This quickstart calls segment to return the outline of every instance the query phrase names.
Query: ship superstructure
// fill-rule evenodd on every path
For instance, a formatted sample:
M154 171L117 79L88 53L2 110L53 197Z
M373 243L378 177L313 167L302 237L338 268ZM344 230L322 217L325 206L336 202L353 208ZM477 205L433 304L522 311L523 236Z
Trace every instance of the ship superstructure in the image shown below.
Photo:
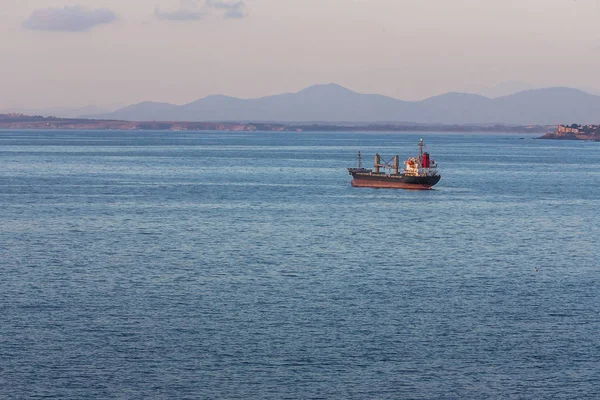
M431 189L431 187L438 183L441 177L437 171L437 165L427 152L423 151L424 144L422 138L419 143L419 152L418 156L409 158L405 163L405 168L401 173L400 169L399 156L395 155L391 160L387 162L378 154L375 155L374 165L374 169L367 169L362 167L362 157L360 151L358 154L358 168L348 168L348 172L353 178L351 185L357 187L389 188L424 189Z

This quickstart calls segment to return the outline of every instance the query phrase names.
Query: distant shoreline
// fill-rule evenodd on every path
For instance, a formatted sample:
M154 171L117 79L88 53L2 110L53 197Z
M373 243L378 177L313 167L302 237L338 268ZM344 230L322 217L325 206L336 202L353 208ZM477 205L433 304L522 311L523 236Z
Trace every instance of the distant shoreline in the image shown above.
M250 122L246 123L230 122L187 122L165 121L130 121L58 118L53 117L30 116L19 114L0 114L0 130L15 130L24 129L47 130L122 130L141 131L152 130L175 131L207 131L246 132L258 131L271 132L411 132L441 132L474 133L541 133L548 132L548 126L535 125L521 126L514 126L498 124L473 124L465 125L393 123L367 123L363 124L327 123L260 123Z

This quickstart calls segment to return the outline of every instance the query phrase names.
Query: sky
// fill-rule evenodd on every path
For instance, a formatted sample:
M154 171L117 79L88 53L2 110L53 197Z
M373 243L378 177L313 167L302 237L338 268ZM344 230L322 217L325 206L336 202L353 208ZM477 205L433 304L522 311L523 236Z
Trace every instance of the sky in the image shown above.
M313 84L334 82L361 93L378 93L406 100L418 100L450 91L480 92L505 82L518 82L531 87L569 86L593 91L600 89L600 1L596 0L0 0L0 109L23 108L75 107L93 105L112 107L144 101L157 101L183 104L211 94L222 94L244 98L250 98L300 90Z

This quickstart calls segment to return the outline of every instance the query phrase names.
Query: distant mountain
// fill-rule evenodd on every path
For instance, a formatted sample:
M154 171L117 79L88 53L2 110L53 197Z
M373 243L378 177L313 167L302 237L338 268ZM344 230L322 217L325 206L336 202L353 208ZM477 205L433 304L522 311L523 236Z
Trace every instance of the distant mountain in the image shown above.
M473 94L452 92L441 95L428 98L417 103L420 107L420 120L417 122L426 121L429 123L451 123L473 123L480 116L484 117L487 123L489 111L492 106L493 100L483 96Z
M109 119L189 121L266 121L289 122L322 121L347 121L352 122L375 121L402 121L401 115L411 116L411 112L416 106L412 103L403 101L380 95L359 94L336 84L314 85L296 93L289 93L254 99L241 99L220 95L212 95L181 106L163 103L142 103L130 106L112 113L97 115L90 115L86 117Z
M541 120L545 124L574 123L592 124L600 122L600 96L592 95L577 89L567 88L546 88L525 91L511 95L494 99L494 118L500 120L508 120L513 124L534 123Z
M172 113L176 112L179 107L168 103L148 102L143 102L122 108L110 113L79 115L86 117L92 116L92 118L138 121L145 121L160 120Z
M467 92L480 94L491 99L505 96L514 94L522 91L536 89L540 88L541 86L530 83L522 81L507 81L491 86L473 85Z
M336 84L313 85L299 92L276 95L253 99L242 99L220 95L212 95L184 105L148 102L132 105L113 112L86 116L90 118L141 121L172 121L291 122L346 122L353 123L396 122L458 124L534 124L547 125L571 122L586 123L596 123L600 121L600 97L576 89L566 88L553 88L526 90L515 94L492 99L479 95L464 93L448 93L415 102L404 101L377 94L360 94Z

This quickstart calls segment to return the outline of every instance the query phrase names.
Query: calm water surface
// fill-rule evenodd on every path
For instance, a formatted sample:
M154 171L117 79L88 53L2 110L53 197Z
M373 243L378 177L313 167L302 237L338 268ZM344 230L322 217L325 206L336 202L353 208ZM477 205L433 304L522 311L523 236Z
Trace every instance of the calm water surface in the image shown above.
M1 132L0 146L0 398L104 399L108 398L239 399L363 399L600 398L600 364L600 216L600 143L541 141L521 135L307 133ZM432 192L352 188L345 168L354 164L358 149L370 159L375 152L404 159L415 154L420 136L441 167L442 180Z

